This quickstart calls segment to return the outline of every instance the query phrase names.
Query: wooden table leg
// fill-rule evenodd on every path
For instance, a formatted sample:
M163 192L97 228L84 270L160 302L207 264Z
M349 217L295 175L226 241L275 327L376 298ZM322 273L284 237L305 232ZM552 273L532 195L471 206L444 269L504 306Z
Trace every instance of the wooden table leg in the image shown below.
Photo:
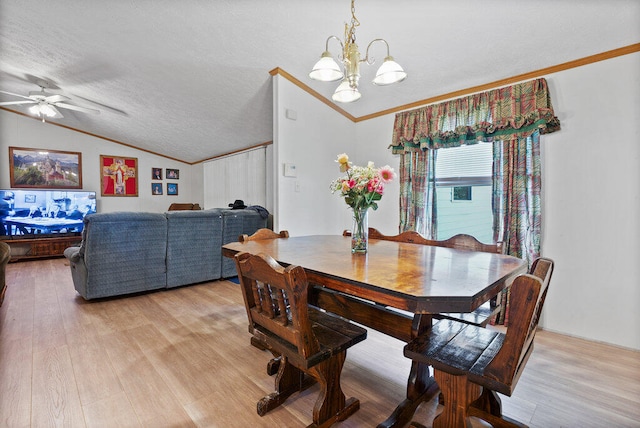
M383 422L376 427L380 428L403 427L410 422L417 408L421 403L430 401L434 397L440 392L438 385L434 379L429 373L429 366L421 363L412 362L407 388L406 398L399 404L391 415ZM415 314L412 327L412 337L416 337L432 326L432 316L429 314Z

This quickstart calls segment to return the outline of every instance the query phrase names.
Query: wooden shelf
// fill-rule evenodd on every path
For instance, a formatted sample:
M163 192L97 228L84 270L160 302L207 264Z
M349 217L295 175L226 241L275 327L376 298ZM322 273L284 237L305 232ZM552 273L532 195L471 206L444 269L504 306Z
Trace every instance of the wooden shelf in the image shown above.
M3 240L11 247L12 253L10 262L62 256L65 249L71 246L78 245L81 241L81 236L68 236L64 237L37 238L21 239L17 239Z

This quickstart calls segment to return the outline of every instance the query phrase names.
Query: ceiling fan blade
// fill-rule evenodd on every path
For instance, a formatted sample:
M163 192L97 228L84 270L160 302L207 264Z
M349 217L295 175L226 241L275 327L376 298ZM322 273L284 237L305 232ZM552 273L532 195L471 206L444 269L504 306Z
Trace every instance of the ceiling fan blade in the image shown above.
M85 113L100 114L100 111L95 109L88 108L77 106L71 104L65 103L56 103L55 106Z
M70 98L66 96L58 94L54 94L56 95L52 95L45 97L45 101L49 103L54 103L65 102L70 100Z
M31 98L27 96L22 95L10 92L0 90L0 94L1 93L22 98L31 100Z
M6 102L2 102L1 101L0 106L14 105L25 104L32 104L36 102L32 100L28 101L18 101Z

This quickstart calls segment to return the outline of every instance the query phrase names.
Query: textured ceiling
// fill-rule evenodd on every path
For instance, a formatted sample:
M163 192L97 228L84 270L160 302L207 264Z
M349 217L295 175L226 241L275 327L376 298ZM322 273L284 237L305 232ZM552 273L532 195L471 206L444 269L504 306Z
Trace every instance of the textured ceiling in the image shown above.
M53 84L50 92L68 95L75 104L101 110L100 116L61 110L65 117L54 122L190 163L272 140L272 88L270 70L279 67L329 99L337 84L311 81L307 73L324 49L328 35L343 37L344 24L351 19L349 0L296 1L288 0L140 0L136 1L0 0L0 90L23 94L39 89L34 82L41 78ZM391 53L410 75L400 84L377 88L369 83L377 67L362 66L361 100L339 106L354 116L359 117L458 90L534 71L640 42L640 1L636 0L484 0L392 0L358 0L355 13L361 24L356 34L361 50L374 38L384 38L390 43ZM386 54L381 44L372 46L372 55L380 60ZM17 98L0 94L0 101L13 101ZM14 111L27 112L24 106L10 106ZM336 44L329 47L337 55Z

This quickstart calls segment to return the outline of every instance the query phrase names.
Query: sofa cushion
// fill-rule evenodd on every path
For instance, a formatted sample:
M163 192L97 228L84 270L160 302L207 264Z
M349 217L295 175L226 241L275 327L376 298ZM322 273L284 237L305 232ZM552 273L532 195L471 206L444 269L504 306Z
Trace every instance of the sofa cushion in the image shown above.
M171 211L165 213L167 220L167 288L219 279L221 276L221 262L220 254L222 243L222 215L220 209L211 209L199 211Z
M79 268L86 277L83 288L78 292L87 299L165 288L166 281L167 223L165 215L157 213L113 212L87 215L84 220L85 228L84 239L77 253L85 255L81 262L85 265Z

